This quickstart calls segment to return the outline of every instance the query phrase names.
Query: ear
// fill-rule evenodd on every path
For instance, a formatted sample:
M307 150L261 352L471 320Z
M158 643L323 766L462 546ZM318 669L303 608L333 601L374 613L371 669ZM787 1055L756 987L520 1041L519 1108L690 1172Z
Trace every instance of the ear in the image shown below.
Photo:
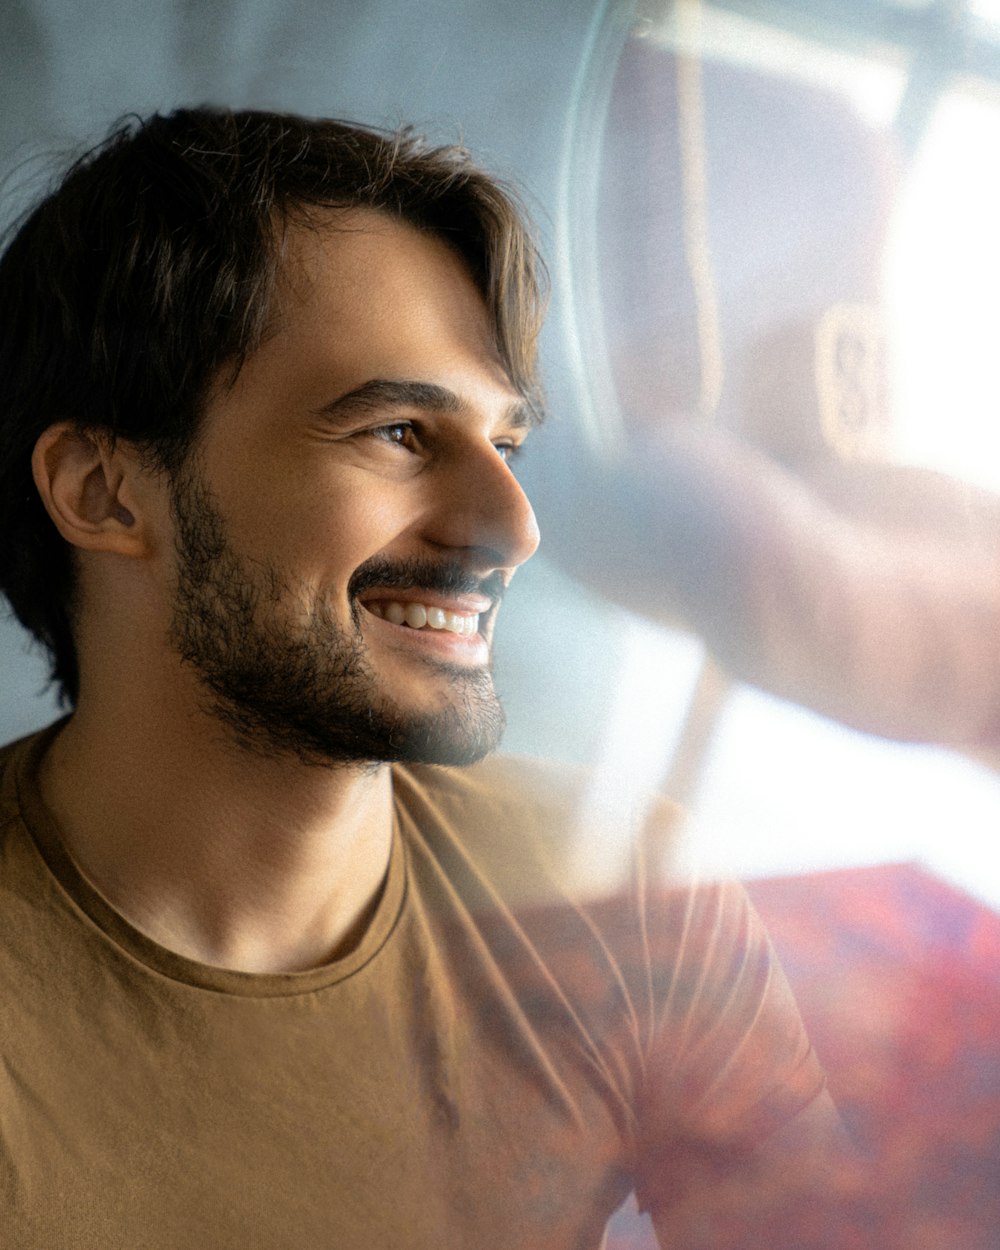
M65 540L83 550L114 553L140 559L152 551L150 528L144 505L143 479L151 476L142 470L135 447L122 441L112 445L111 439L98 433L81 432L70 421L49 426L38 439L32 455L33 476L46 510Z

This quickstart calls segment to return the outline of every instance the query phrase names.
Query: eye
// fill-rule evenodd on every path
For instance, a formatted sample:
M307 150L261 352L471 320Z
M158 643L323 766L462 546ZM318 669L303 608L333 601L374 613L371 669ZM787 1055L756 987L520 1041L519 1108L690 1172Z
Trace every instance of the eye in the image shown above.
M511 464L517 457L521 455L523 450L522 445L512 442L497 442L494 446L498 454L505 464Z
M371 428L362 432L367 436L392 445L397 445L411 450L415 448L416 442L416 436L414 426L409 422L402 421Z

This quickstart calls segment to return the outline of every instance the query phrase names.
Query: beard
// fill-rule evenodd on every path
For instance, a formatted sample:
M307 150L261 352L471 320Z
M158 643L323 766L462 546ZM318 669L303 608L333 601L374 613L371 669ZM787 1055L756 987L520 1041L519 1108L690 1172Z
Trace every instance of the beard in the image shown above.
M204 691L208 710L231 731L240 746L266 755L289 754L310 765L376 764L398 762L462 765L475 763L497 747L506 724L490 671L421 660L444 688L438 709L415 711L399 705L380 681L364 644L357 596L366 589L426 589L444 593L484 593L498 601L504 590L499 573L481 580L455 563L373 558L358 567L349 582L350 624L339 625L329 602L317 602L296 619L288 608L307 603L304 590L288 583L277 567L240 556L228 542L224 522L208 486L190 464L175 476L170 492L176 528L177 585L169 640L182 661L194 670Z

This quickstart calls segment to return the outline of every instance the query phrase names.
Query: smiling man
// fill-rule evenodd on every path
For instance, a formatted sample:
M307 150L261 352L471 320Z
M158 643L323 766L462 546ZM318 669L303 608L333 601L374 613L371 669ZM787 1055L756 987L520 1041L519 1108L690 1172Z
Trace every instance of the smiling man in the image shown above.
M540 411L534 372L540 303L535 254L512 198L458 151L339 123L196 109L127 126L81 160L20 227L0 264L0 588L48 653L71 713L57 725L0 753L0 1216L10 1250L259 1246L543 1250L598 1247L609 1215L635 1188L666 1246L802 1245L801 1213L815 1221L814 1168L833 1126L821 1075L766 941L738 888L683 880L672 866L671 809L656 803L636 826L614 877L593 881L574 841L583 780L536 763L488 759L504 726L489 667L493 629L505 587L539 542L535 520L511 466Z
M532 408L514 390L492 341L488 315L462 260L441 238L372 210L315 209L285 240L285 265L297 284L277 297L274 332L208 401L203 435L169 490L179 558L171 631L172 652L214 696L215 709L244 743L268 753L283 747L314 763L431 759L449 763L471 763L496 746L503 722L488 668L495 609L512 574L538 544L534 516L508 465L535 418Z

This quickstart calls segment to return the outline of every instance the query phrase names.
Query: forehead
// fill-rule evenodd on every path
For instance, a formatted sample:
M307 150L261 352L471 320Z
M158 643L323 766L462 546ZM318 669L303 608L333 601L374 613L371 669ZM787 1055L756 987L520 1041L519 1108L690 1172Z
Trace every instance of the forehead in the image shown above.
M314 411L376 378L446 386L467 401L493 403L518 398L498 354L488 310L462 258L437 235L373 210L324 210L311 212L308 221L290 224L284 239L269 330L260 346L247 358L235 380L220 374L209 400L203 432L225 413L270 410L274 415Z
M427 332L453 332L465 324L470 332L464 337L492 355L497 356L487 309L463 258L438 235L376 210L314 209L306 221L290 224L285 238L276 283L273 331L278 336L336 327L338 333L365 335L388 324L399 330L423 325Z

